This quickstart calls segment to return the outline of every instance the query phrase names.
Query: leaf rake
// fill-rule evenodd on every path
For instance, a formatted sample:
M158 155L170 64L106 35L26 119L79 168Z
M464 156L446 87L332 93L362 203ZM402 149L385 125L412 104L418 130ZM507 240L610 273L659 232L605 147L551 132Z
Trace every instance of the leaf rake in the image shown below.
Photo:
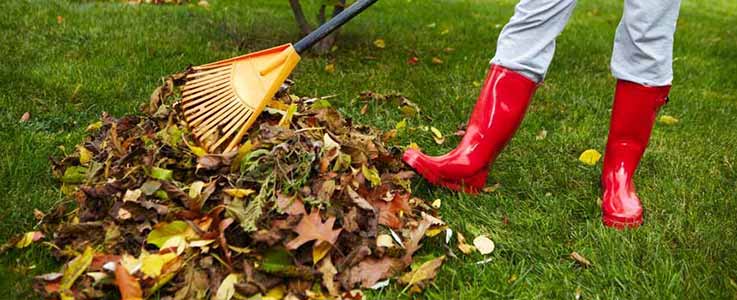
M299 62L301 54L332 32L379 0L359 0L293 45L287 44L248 54L199 66L193 67L193 72L187 75L185 83L182 88L182 105L184 118L198 142L210 153L228 152L237 148L244 136L266 106L277 92L279 88Z

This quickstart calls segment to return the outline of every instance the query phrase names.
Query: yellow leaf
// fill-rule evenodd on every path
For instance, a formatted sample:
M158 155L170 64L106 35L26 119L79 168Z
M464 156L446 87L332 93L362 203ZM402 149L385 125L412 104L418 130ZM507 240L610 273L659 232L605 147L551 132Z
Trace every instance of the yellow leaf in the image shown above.
M598 162L602 155L597 150L593 149L589 149L587 150L586 150L580 155L579 160L585 164L591 166L595 165Z
M378 48L383 49L386 47L385 42L383 39L378 39L373 42L374 46Z
M190 227L186 222L179 220L169 223L165 224L161 224L154 229L150 232L147 238L147 243L155 245L161 249L166 243L169 239L177 237L190 238L198 236Z
M473 246L466 244L466 241L464 236L459 232L458 234L457 232L458 242L458 247L463 253L467 255L471 253L477 249Z
M229 195L236 198L243 198L249 195L254 193L255 191L251 189L235 188L227 188L222 191Z
M329 63L331 64L327 64L324 69L325 71L326 72L331 74L335 72L335 64Z
M444 61L438 57L433 57L432 59L432 63L437 65L445 63L444 62Z
M493 252L495 248L493 241L484 235L483 235L476 237L473 242L474 245L479 252L483 255L489 254Z
M678 123L679 121L679 119L669 115L664 115L659 118L658 122L667 125L674 125Z
M60 283L60 290L63 298L65 294L68 296L70 295L70 291L69 291L78 277L81 276L91 263L94 255L94 250L89 246L87 246L84 252L68 263L63 273L63 276ZM73 297L69 299L74 299Z
M444 138L442 134L438 129L434 127L430 127L430 130L432 133L433 138L437 144L443 144L444 142Z
M87 126L86 131L91 132L91 131L95 131L102 127L102 121L98 121L93 123L92 123Z
M395 129L399 131L402 130L406 129L407 122L406 119L401 119L403 120L399 122L395 125Z
M362 173L365 178L370 181L371 185L371 186L375 187L380 185L381 183L381 179L379 176L378 172L375 167L367 168L365 164L363 165L362 166Z
M190 151L198 157L202 157L208 154L206 150L203 148L196 146L188 144Z
M425 234L425 236L429 237L433 237L443 232L447 229L447 226L439 226L441 227L432 228L428 229Z
M313 247L313 264L317 264L321 259L325 257L332 248L331 244L327 242L324 241Z
M284 285L282 284L281 284L269 290L261 299L264 300L280 300L284 298L286 289Z
M433 201L431 205L435 208L438 209L441 207L442 201L441 199L437 199Z
M441 256L434 259L429 260L410 272L405 274L399 278L399 281L405 283L409 285L415 285L423 281L433 279L436 275L438 269L442 264L446 256Z
M414 142L410 143L407 147L407 149L414 149L419 151L420 149L420 147L415 143Z
M231 172L234 173L240 168L241 162L245 156L249 154L253 148L253 144L249 138L244 144L240 146L236 155L231 164Z
M297 109L297 105L295 104L291 104L287 110L286 114L283 116L278 125L285 128L289 128L290 127L293 116Z
M214 300L230 300L234 296L235 292L235 284L241 280L242 275L237 273L231 273L222 281L215 295Z
M87 165L92 158L93 155L91 151L90 151L85 147L81 145L80 144L77 148L79 152L79 160L82 165Z
M148 254L144 252L141 256L140 260L142 265L141 266L141 270L147 277L155 278L162 274L161 272L164 265L177 257L176 253L156 254Z
M18 241L15 245L16 248L20 249L24 248L28 246L35 241L39 240L39 239L43 238L44 235L39 231L31 231L33 232L28 232L24 234L22 239Z

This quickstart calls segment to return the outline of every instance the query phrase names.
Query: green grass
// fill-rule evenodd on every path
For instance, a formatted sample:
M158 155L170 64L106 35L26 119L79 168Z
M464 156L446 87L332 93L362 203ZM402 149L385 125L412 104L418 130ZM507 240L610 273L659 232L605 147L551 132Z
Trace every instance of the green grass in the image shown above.
M636 179L646 209L645 224L640 230L623 232L602 228L597 200L600 166L585 167L576 160L581 151L591 148L604 152L614 81L608 69L613 34L622 10L622 1L580 1L571 22L558 41L556 57L544 85L537 92L529 113L515 138L494 166L489 183L502 183L498 192L472 197L431 187L418 179L416 189L424 199L443 198L442 216L455 228L471 235L488 233L498 245L490 263L477 265L480 255L450 260L423 299L572 298L579 288L584 299L599 298L704 299L737 297L737 73L737 2L729 0L684 0L676 38L672 101L661 112L681 119L676 126L657 125ZM211 0L210 10L194 6L133 6L113 1L1 1L0 7L0 197L0 241L33 227L32 209L47 209L62 196L51 176L47 157L72 148L84 135L84 126L106 111L116 116L135 112L164 76L192 64L199 64L296 40L297 31L286 0ZM473 82L482 80L501 27L512 14L515 1L456 1L384 0L344 28L337 51L326 57L306 57L294 73L297 94L307 96L338 95L332 102L355 120L388 129L403 118L399 110L389 105L372 104L365 116L359 113L360 105L352 101L360 91L400 92L422 106L422 117L409 119L410 126L433 125L448 134L467 119L479 89ZM0 299L30 299L30 277L58 268L43 247L35 246L29 251L14 251L0 257ZM456 136L438 147L426 132L400 137L401 144L415 142L431 153L441 153L455 146ZM575 250L593 261L593 268L582 269L566 257ZM375 299L395 299L401 286L375 294ZM443 254L441 245L426 245L425 253ZM386 49L376 49L371 43L378 38L386 39ZM422 62L414 67L405 63L415 52ZM335 62L337 71L331 75L323 70L326 63ZM534 136L542 129L549 131L546 140L536 140ZM29 123L17 121L26 110L32 114ZM429 62L436 55L446 62L438 66ZM456 48L453 53L444 53L446 47ZM63 24L57 24L57 15L63 16Z

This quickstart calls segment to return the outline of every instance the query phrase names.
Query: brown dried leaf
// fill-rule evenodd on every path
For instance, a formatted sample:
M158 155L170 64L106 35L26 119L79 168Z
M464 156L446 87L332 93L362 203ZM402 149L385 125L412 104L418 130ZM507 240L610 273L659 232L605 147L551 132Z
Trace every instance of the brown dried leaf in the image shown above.
M342 229L333 230L335 219L335 217L330 217L323 223L318 210L314 208L311 213L303 216L299 224L292 230L299 234L296 238L287 243L286 247L291 250L295 250L305 243L314 240L315 240L317 245L322 242L327 242L331 245L335 243Z
M586 258L580 254L574 251L574 252L571 253L569 257L579 264L583 267L587 268L592 266L592 263Z

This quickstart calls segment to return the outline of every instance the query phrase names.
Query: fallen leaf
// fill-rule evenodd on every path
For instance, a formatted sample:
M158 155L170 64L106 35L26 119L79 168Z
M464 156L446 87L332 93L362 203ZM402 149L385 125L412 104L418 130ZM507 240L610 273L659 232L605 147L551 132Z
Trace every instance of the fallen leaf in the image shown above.
M236 273L231 273L223 279L215 295L214 300L230 300L235 294L235 283L239 282L242 278L242 274Z
M582 266L587 268L592 266L592 264L590 261L580 254L574 251L574 252L571 253L569 257Z
M481 235L476 237L473 241L473 243L476 249L483 255L489 254L493 252L495 248L495 245L493 241L486 236L485 235Z
M322 242L318 244L316 244L313 248L313 264L315 265L322 259L327 255L332 248L331 244L326 242Z
M433 279L437 274L437 272L440 267L445 259L445 256L441 256L434 259L429 260L418 267L400 277L399 282L406 283L408 287L411 286L420 284L424 281Z
M179 237L187 238L197 236L195 234L187 223L183 221L178 220L170 223L162 223L158 225L155 229L150 232L147 238L147 243L155 245L160 248L170 239L174 238Z
M123 201L126 202L128 201L135 202L140 198L143 193L141 189L136 189L134 190L126 190L125 195L124 193Z
M497 183L491 186L487 186L482 189L483 192L488 193L492 193L498 190L501 186L501 184L499 183Z
M63 16L59 15L57 15L56 20L57 20L57 24L61 25L63 22Z
M177 254L171 252L164 254L142 254L140 259L141 263L141 272L147 276L151 278L156 278L160 276L164 267L164 265L177 258Z
M167 181L171 180L173 176L173 171L171 170L161 168L157 167L153 167L151 171L151 178Z
M441 199L437 199L433 201L431 205L434 208L438 209L440 208L442 203Z
M438 57L433 57L432 59L432 63L438 65L443 64L444 62L443 60Z
M287 248L291 250L295 250L305 243L314 240L318 243L326 242L332 245L337 239L342 229L332 230L335 220L335 217L330 217L323 223L320 217L319 210L315 209L308 215L304 215L297 226L292 230L300 235L286 244Z
M382 234L378 236L377 235L376 242L377 247L384 247L389 248L394 247L394 244L392 240L392 237L386 234Z
M340 293L337 287L336 287L334 279L336 274L338 273L336 268L334 266L330 257L326 257L328 258L323 259L318 270L322 275L322 284L327 288L328 292L331 296L336 296Z
M598 162L602 155L597 150L593 149L588 149L583 152L579 157L579 161L580 161L587 165L592 166L596 164Z
M437 144L443 144L445 140L444 136L443 135L438 129L434 127L430 127L430 130L432 134L432 136L434 140Z
M543 129L536 135L535 139L538 140L542 140L546 138L548 133L547 130Z
M382 49L384 49L386 46L385 41L382 39L376 39L373 43L375 47Z
M380 259L372 258L365 259L355 266L345 271L340 273L340 275L345 277L344 280L349 287L355 287L357 283L364 288L369 288L375 285L380 280L386 279L394 273L400 264L400 263L397 259L389 257L384 257Z
M251 194L255 193L255 191L251 189L235 188L226 188L228 189L223 189L223 192L235 198L244 198Z
M414 57L410 57L407 61L407 64L411 65L415 65L419 62L419 58L415 56L412 56Z
M68 298L71 293L70 289L79 276L81 276L90 265L94 256L94 250L89 246L87 246L84 252L68 263L65 269L64 268L63 276L60 283L60 290L63 297L67 296Z
M25 248L34 242L39 240L43 238L44 234L40 231L31 231L33 232L28 232L24 234L22 238L17 242L15 243L15 247L19 249Z
M375 187L380 185L381 183L381 179L376 168L372 166L371 168L366 167L365 163L361 168L362 173L365 178L370 181L371 185L371 186Z
M30 113L28 112L26 112L21 116L20 121L21 122L27 122L30 118Z
M662 115L658 120L659 123L667 125L674 125L678 123L679 123L679 119L669 115Z
M143 297L143 293L139 282L137 278L131 275L122 264L118 261L115 271L115 283L118 287L121 296L121 300L141 300Z
M326 65L325 64L324 71L330 74L333 74L335 72L336 68L335 69L335 64L331 63Z
M467 255L471 254L472 252L476 251L476 247L467 244L464 236L459 231L457 234L458 245L458 249L463 253Z

